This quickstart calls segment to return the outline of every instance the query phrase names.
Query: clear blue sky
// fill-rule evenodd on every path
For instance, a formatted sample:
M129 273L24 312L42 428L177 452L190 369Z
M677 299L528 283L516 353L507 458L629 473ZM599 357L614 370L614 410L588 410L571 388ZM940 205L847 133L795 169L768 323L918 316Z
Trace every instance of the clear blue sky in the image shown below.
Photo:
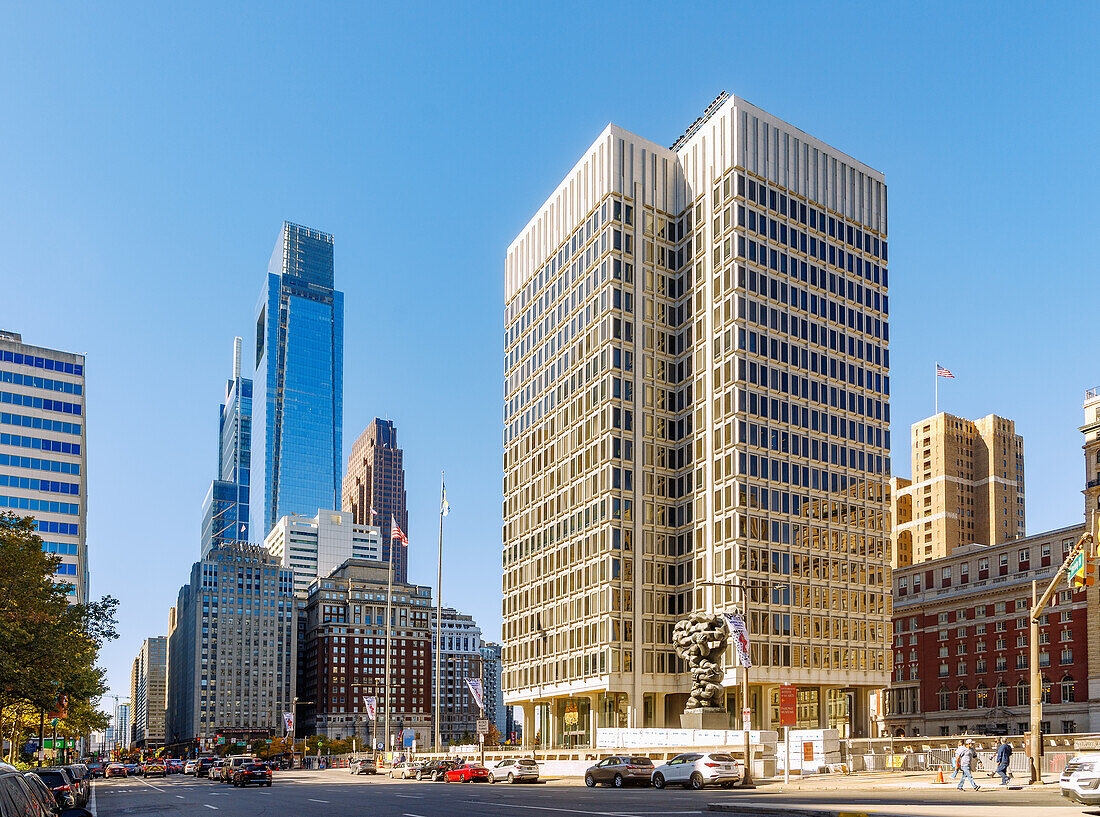
M114 691L129 695L129 665L143 637L167 632L167 612L198 553L201 500L215 469L217 410L237 333L251 340L254 302L280 223L285 218L335 234L337 286L346 293L345 450L375 414L397 421L408 474L411 579L434 584L439 469L446 467L453 512L448 519L444 601L476 616L488 637L500 636L502 270L505 247L608 120L667 145L725 88L885 172L890 188L894 473L908 475L908 425L931 413L934 359L959 376L941 387L941 408L970 417L996 412L1015 418L1026 441L1028 529L1037 533L1081 518L1080 405L1085 388L1100 383L1095 326L1100 282L1093 248L1098 231L1097 97L1099 4L994 3L740 4L594 3L399 4L5 4L0 37L0 219L4 234L0 327L22 332L26 341L87 354L89 447L89 545L93 593L119 597L122 637L103 652Z

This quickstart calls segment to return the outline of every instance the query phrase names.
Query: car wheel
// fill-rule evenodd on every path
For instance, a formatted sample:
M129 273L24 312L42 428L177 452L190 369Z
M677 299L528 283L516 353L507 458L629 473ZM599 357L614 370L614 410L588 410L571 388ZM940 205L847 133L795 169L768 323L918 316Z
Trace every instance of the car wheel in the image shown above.
M624 783L623 778L621 774L616 774L613 779L613 783L614 787L618 788L622 788Z
M433 782L437 782L439 781L441 776L438 772L433 772L432 774L432 778Z
M661 773L656 773L653 775L652 782L653 786L658 789L663 789L665 786L665 779Z
M702 776L697 771L691 775L690 782L691 788L695 790L700 790L704 788L704 781Z
M584 781L586 786L590 788L595 787L595 779L590 773L585 775Z
M422 779L422 773L418 771L415 776L416 781L421 781Z
M487 780L488 783L492 784L496 783L494 774L491 771L488 775Z
M514 775L513 773L509 772L507 776L507 780L509 784L514 784L515 780Z

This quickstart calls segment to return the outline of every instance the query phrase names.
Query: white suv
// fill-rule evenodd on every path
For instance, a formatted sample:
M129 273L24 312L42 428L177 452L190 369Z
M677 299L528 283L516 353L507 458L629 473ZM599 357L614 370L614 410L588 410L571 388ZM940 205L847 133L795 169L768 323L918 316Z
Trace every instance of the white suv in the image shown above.
M509 783L522 782L537 782L539 778L539 767L536 761L530 758L514 758L502 760L489 768L488 782L493 783L499 780L505 780Z
M715 752L713 753L687 753L679 755L654 770L652 776L652 785L659 790L667 784L677 783L698 790L708 785L719 785L724 788L730 788L742 780L742 765L729 754Z
M1059 781L1061 795L1071 800L1088 805L1100 803L1100 753L1077 754L1066 764Z

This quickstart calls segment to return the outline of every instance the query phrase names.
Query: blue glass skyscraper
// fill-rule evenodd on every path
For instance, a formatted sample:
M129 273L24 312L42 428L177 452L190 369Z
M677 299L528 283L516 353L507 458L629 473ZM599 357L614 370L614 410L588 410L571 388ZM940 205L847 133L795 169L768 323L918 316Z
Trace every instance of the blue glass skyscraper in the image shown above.
M314 516L319 509L340 509L342 434L343 295L334 289L333 237L323 232L285 222L270 261L266 280L257 307L253 415L257 438L252 450L251 537L261 542L276 521L287 514Z
M249 504L251 457L252 397L253 381L241 376L242 338L235 338L233 377L226 382L225 400L219 412L218 476L211 484L203 503L202 552L204 558L212 547L230 543L247 542L249 538Z

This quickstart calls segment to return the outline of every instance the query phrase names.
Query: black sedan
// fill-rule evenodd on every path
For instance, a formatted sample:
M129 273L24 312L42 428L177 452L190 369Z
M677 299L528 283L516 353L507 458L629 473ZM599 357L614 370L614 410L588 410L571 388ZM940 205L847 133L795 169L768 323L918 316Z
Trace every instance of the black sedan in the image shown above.
M230 782L235 787L245 787L251 784L270 787L272 783L272 774L269 768L264 763L245 763L232 770Z

